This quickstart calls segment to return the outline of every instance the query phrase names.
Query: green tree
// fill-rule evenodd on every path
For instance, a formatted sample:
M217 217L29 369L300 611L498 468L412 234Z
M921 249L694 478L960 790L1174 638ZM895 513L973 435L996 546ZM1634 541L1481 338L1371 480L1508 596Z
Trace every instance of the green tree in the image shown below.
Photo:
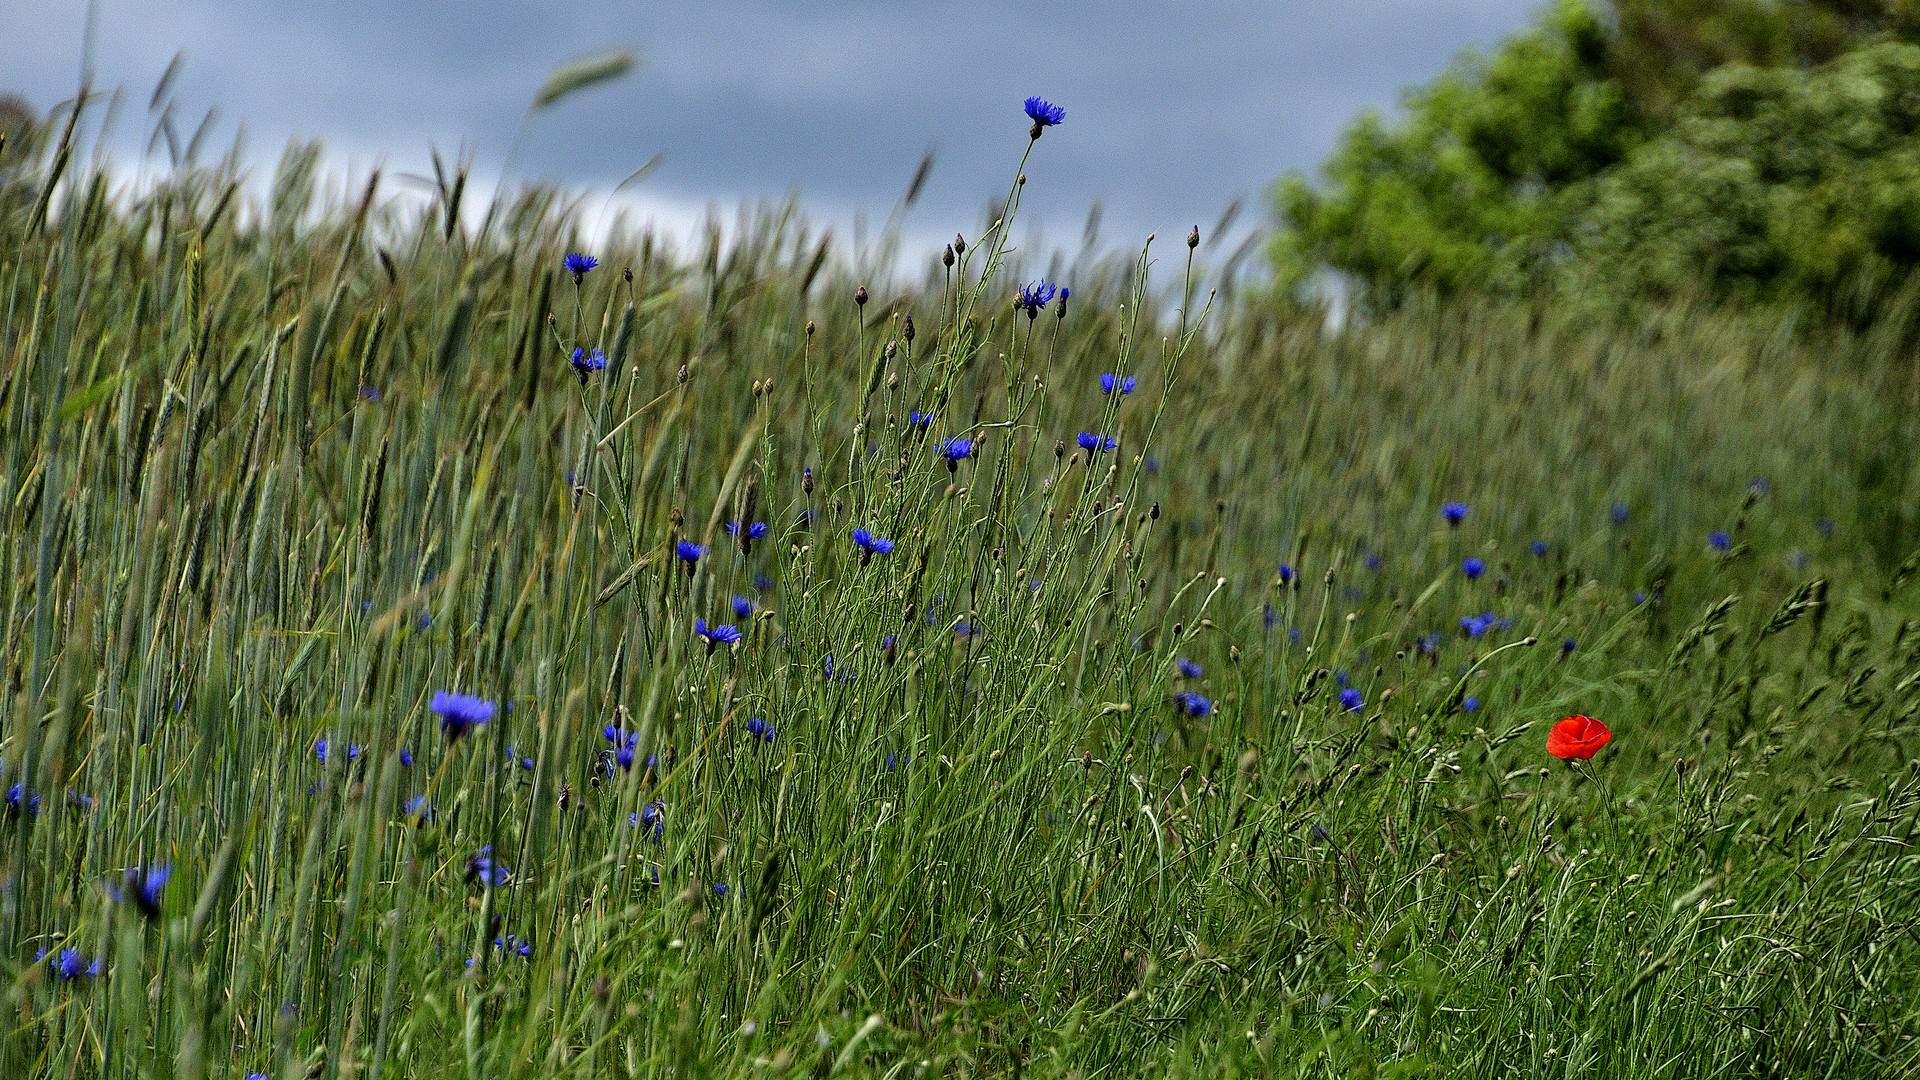
M1864 47L1812 71L1730 64L1709 73L1670 132L1648 143L1594 184L1594 197L1575 227L1575 243L1586 263L1634 291L1681 292L1704 282L1731 291L1829 296L1861 277L1881 282L1920 263L1920 46L1890 41Z
M1709 116L1738 125L1736 98L1785 94L1866 43L1920 37L1920 0L1625 0L1603 9L1583 0L1557 0L1534 26L1508 39L1487 56L1466 54L1431 84L1408 93L1403 116L1394 122L1375 112L1358 118L1325 163L1320 183L1292 175L1276 185L1275 198L1282 226L1270 250L1282 285L1292 288L1323 267L1349 274L1375 299L1390 301L1406 289L1523 288L1582 253L1582 241L1634 219L1635 206L1674 208L1655 199L1635 203L1621 184L1601 182L1634 160L1642 187L1705 152L1696 144L1691 157L1673 142L1675 125L1687 122L1693 140L1724 147L1753 138L1798 138L1783 126L1839 106L1803 105L1774 111L1772 132L1706 136L1696 130ZM1770 256L1755 250L1719 263L1704 255L1665 254L1669 268L1639 276L1667 283L1681 267L1713 262L1715 273L1762 274ZM1730 197L1726 212L1747 215L1762 192L1720 193L1692 189L1674 199L1698 198L1707 209ZM1693 226L1750 236L1752 227L1695 220ZM1878 153L1890 145L1886 136L1857 141L1860 153ZM1739 183L1733 164L1733 171L1700 177L1701 183ZM1734 66L1751 74L1709 82L1710 76ZM1837 79L1875 78L1858 71Z

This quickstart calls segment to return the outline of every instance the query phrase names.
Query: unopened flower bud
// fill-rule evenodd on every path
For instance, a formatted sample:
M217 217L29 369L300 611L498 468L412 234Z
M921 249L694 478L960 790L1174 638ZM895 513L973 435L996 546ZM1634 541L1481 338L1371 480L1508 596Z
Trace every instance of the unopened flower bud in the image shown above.
M863 307L868 302L869 296L867 288L863 285L856 288L854 295L855 304Z
M1186 241L1187 246L1191 249L1197 248L1200 241L1200 235L1197 225L1194 225L1188 235Z

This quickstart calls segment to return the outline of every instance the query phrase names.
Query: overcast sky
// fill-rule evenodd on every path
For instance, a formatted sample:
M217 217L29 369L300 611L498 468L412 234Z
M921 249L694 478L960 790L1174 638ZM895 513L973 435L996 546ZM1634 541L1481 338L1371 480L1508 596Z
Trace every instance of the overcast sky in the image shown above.
M884 220L929 147L937 162L906 231L918 243L977 226L988 197L1004 192L1027 135L1020 101L1035 93L1067 108L1066 123L1043 137L1030 163L1026 205L1052 242L1077 246L1090 206L1103 205L1102 243L1132 245L1151 231L1169 237L1210 223L1237 197L1263 216L1266 185L1287 170L1311 170L1363 106L1394 107L1404 86L1431 78L1464 46L1485 46L1529 21L1540 0L1114 0L1018 4L978 0L829 3L734 0L680 3L336 0L99 0L97 84L126 89L117 159L124 166L144 147L148 95L177 49L187 54L175 87L183 139L210 106L218 109L216 151L244 124L251 158L273 159L292 133L324 140L336 170L420 169L429 147L472 150L480 174L496 171L532 92L558 62L617 45L635 46L643 66L621 83L575 96L536 119L515 172L603 192L656 153L664 162L630 192L635 209L681 231L707 208L799 192L814 218L844 226L859 212ZM86 6L77 0L0 2L0 80L41 110L72 94L80 66Z

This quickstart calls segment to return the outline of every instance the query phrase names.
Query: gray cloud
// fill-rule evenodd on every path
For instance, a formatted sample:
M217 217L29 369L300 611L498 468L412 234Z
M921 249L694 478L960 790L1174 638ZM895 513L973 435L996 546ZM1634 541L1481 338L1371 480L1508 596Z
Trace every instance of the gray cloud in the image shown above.
M888 213L927 146L938 146L939 162L908 230L929 236L975 227L986 199L1003 192L1026 138L1019 100L1036 92L1067 107L1068 123L1044 137L1029 164L1028 205L1052 233L1072 242L1092 202L1104 204L1109 240L1208 224L1235 197L1258 197L1282 171L1312 168L1358 108L1395 105L1402 87L1432 76L1463 46L1489 42L1527 22L1538 0L1304 0L1019 4L990 0L827 3L715 0L694 7L595 0L533 4L491 0L432 6L373 0L101 0L97 63L100 82L128 88L121 155L145 144L137 120L155 80L177 48L189 56L176 88L189 129L208 105L250 128L254 154L268 157L290 133L321 138L363 167L376 157L417 166L429 145L472 148L483 172L497 167L533 89L555 63L614 44L637 44L646 64L635 77L565 102L533 123L516 171L605 189L656 152L666 155L641 204L664 208L780 197L794 188L824 217ZM0 65L39 108L73 93L81 54L82 6L29 3L0 18Z

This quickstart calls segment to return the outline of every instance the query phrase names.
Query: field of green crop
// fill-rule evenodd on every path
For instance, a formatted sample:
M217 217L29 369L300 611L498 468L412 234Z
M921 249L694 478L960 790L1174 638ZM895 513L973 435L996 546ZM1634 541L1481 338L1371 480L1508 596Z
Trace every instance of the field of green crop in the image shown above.
M1910 1076L1920 1065L1920 617L1912 345L1771 313L1673 305L1620 315L1563 303L1413 302L1340 328L1217 282L1211 240L1053 270L1068 287L1039 307L1038 271L1009 246L1023 185L1010 172L1004 223L892 273L869 270L777 212L678 253L644 235L585 241L556 193L528 190L462 219L453 175L425 207L383 183L317 196L315 150L294 147L261 198L228 166L181 170L134 191L87 164L58 131L0 175L0 891L1 1077L149 1078L877 1076ZM1550 756L1548 729L1580 713L1613 733L1590 761ZM1051 146L1010 109L1008 165Z

